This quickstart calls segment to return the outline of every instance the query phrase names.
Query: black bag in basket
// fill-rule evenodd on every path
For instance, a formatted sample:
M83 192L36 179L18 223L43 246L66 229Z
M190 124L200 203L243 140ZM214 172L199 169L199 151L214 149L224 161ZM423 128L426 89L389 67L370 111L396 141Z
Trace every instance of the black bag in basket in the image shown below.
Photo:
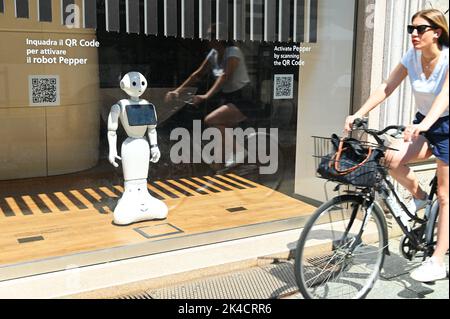
M331 140L334 149L333 153L323 156L316 172L323 178L340 183L363 187L372 187L381 180L380 166L379 162L383 154L380 150L368 147L364 147L360 141L352 138L346 138L340 139L337 135L333 134Z

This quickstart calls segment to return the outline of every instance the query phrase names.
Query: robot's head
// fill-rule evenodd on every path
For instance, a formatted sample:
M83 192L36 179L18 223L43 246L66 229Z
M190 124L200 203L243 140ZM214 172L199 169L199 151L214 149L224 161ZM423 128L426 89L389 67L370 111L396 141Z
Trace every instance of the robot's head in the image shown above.
M134 97L140 97L145 91L147 87L147 82L146 78L140 73L138 72L128 72L123 78L120 83L120 86L122 90L126 92L129 96Z

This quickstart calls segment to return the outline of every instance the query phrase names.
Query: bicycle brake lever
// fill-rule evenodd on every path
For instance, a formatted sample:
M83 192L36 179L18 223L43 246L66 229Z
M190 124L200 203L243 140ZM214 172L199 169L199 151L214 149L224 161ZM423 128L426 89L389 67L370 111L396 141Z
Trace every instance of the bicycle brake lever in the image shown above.
M359 118L355 119L353 125L353 129L357 129L362 128L363 130L368 128L368 118L366 117L363 118Z
M195 106L193 100L194 94L190 92L187 93L187 98L182 100L184 103L189 105L191 106Z
M391 148L392 147L385 146L385 148L386 150L399 151L399 149Z
M403 127L401 127L397 129L395 133L391 134L388 134L392 137L396 139L398 139L402 138L402 134L405 130L407 128Z
M402 136L401 134L397 132L398 133L392 134L390 134L388 135L395 139L399 139L403 137Z

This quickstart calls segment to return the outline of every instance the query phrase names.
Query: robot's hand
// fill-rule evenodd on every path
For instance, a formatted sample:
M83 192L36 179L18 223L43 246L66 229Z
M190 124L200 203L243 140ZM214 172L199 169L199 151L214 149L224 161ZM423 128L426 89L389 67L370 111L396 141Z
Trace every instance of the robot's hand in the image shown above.
M150 161L153 163L155 163L159 161L161 154L158 146L155 146L151 148L151 157Z
M110 154L108 158L109 162L115 167L117 168L119 165L116 161L116 159L121 160L121 157L120 157L115 154Z

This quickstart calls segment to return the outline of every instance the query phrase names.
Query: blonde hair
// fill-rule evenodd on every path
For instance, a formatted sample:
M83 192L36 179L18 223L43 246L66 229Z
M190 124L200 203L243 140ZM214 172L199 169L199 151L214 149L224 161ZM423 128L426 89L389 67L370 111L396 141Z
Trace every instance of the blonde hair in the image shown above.
M446 18L442 12L438 10L434 9L428 9L417 12L412 18L412 22L416 18L420 17L428 21L433 28L440 29L442 30L441 36L439 37L438 42L440 46L449 46L449 31L448 24Z

